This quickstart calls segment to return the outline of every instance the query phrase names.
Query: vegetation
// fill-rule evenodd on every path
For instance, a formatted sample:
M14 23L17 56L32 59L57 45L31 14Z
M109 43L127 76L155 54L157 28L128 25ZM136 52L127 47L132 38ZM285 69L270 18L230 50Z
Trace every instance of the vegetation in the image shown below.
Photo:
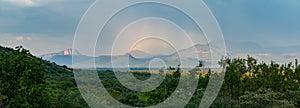
M257 60L249 56L246 59L242 58L233 58L235 59L226 58L221 60L222 65L226 67L226 73L223 86L220 94L218 98L225 101L222 101L230 103L228 107L245 107L262 108L285 107L299 107L300 84L299 80L300 76L300 66L297 60L295 60L295 65L291 62L287 64L278 64L272 61L268 64L264 62L258 64ZM218 104L221 102L217 99L214 104Z
M49 61L45 61L30 54L30 52L20 46L15 48L15 49L0 47L0 107L62 107L78 107L87 106L76 87L75 81L71 69L63 66L59 66L54 63L50 63Z
M2 99L1 106L14 107L40 107L49 105L49 101L46 99L49 99L46 90L46 81L44 80L45 76L45 70L43 70L41 66L41 62L29 54L28 50L22 49L21 47L17 47L16 50L9 52L12 54L8 54L0 53L0 70L1 70L0 74L1 78L0 83L0 92ZM43 105L39 105L38 103L44 103Z
M28 50L18 47L14 49L8 48L0 47L0 107L56 107L60 108L71 107L88 107L77 89L73 74L71 69L65 66L59 66L54 63L37 58L30 54ZM220 93L210 108L226 108L228 107L241 108L245 107L250 108L262 108L285 107L289 108L300 107L300 66L296 59L294 63L282 64L283 65L273 62L267 63L263 62L259 63L256 59L249 56L248 58L225 58L220 61L220 65L226 67L226 73ZM137 107L143 107L155 105L163 101L171 95L177 87L181 77L187 80L198 80L198 84L194 94L185 107L190 108L198 107L206 87L211 76L221 74L213 71L202 72L203 62L200 61L198 66L189 71L189 76L181 76L182 71L179 64L177 68L170 67L167 71L173 71L173 74L166 74L163 82L155 90L148 92L139 92L131 90L123 86L118 80L112 71L98 71L101 82L113 98L125 104ZM152 76L148 73L135 72L134 75L137 79L145 80ZM164 69L160 69L158 75L164 74ZM121 73L124 74L131 74L129 73ZM107 103L108 107L111 104Z

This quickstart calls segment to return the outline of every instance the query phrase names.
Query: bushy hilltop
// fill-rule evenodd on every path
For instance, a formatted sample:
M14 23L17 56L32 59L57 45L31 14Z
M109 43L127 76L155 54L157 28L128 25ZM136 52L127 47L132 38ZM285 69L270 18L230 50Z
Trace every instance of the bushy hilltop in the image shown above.
M34 61L38 61L41 62L41 66L43 67L47 74L48 73L59 73L68 72L72 72L71 68L69 68L65 66L60 66L56 64L56 63L41 59L41 58L33 56L30 52L28 52L30 51L25 49L20 46L16 47L15 49L6 47L0 46L0 52L3 57L8 56L15 57L21 55L23 55L24 59L29 59ZM6 59L8 59L7 57ZM21 61L20 62L21 64Z
M0 46L0 107L63 107L72 106L76 107L86 105L84 101L80 96L79 92L76 87L76 84L73 77L72 69L65 66L60 66L50 62L34 56L27 50L19 46L14 49Z

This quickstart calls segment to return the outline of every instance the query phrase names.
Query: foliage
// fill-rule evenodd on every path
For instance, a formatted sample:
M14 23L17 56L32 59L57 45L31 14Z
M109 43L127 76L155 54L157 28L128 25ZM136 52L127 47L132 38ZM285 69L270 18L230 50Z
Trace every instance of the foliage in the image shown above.
M1 106L10 107L40 107L47 106L49 103L48 97L49 98L48 94L46 90L46 86L45 75L45 71L42 67L42 63L39 59L34 57L30 54L28 50L24 49L21 47L16 47L16 50L12 50L11 49L9 53L0 53L0 93L2 98L1 101ZM42 103L44 104L39 104Z
M295 105L291 102L286 99L284 93L274 92L270 90L265 90L261 89L255 92L248 92L244 95L239 98L239 101L237 107L242 108L246 108L244 107L251 108L287 108L295 108Z
M180 75L178 77L178 73L180 74L179 69L173 73L177 73L176 76L174 75L166 75L166 79L163 81L161 85L154 90L150 92L139 92L131 90L125 87L120 83L112 71L100 71L98 72L100 79L101 77L101 82L110 94L117 100L118 100L124 104L125 104L137 107L144 107L154 105L159 103L163 101L171 95L176 88L177 87ZM140 76L141 77L142 76L147 78L148 73L133 73ZM120 72L119 74L124 75L129 74L131 73L125 73Z
M57 108L74 107L82 108L83 107L88 107L77 88L72 69L65 66L59 66L54 63L32 56L29 51L21 47L13 49L0 47L0 107L53 107ZM224 58L220 60L219 65L226 68L226 72L221 90L213 104L210 106L211 108L244 107L272 108L275 107L300 107L300 66L297 59L294 63L283 64L279 64L273 61L269 63L262 62L260 63L254 58L249 56L246 58ZM118 80L113 71L98 71L99 78L104 86L111 96L122 103L137 107L145 107L155 105L167 99L176 89L181 78L188 80L199 81L194 94L185 107L190 108L198 107L210 78L214 75L218 76L220 74L209 69L207 73L202 71L204 64L200 60L198 65L189 71L189 76L181 76L182 72L179 64L177 68L169 67L168 71L172 71L174 74L165 74L165 79L155 90L148 92L139 92L131 90L123 86ZM147 80L151 75L148 73L137 72L132 75L141 80ZM160 68L158 76L164 74L164 70ZM109 106L110 102L103 102ZM132 74L124 72L120 74ZM183 96L188 94L179 94Z
M230 96L232 101L231 106L240 107L281 107L294 107L299 105L299 92L300 88L299 77L300 67L295 59L295 64L290 63L281 65L272 61L268 64L264 62L258 64L257 60L252 57L248 56L248 58L234 58L232 59L228 58L224 58L220 61L220 65L226 67L226 74L224 79L224 83L220 94L218 98L222 98ZM216 100L214 104L220 103ZM234 102L234 101L238 101L238 104Z
M5 48L0 46L0 107L57 107L61 108L70 107L88 107L82 98L76 86L71 69L64 66L59 66L54 63L49 62L33 56L29 51L25 49L20 46L13 49L9 48Z

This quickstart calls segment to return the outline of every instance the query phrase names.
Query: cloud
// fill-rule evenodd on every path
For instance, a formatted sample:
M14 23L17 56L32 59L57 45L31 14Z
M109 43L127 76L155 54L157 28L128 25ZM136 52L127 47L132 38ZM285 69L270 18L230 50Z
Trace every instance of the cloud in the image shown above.
M16 36L16 41L23 41L24 39L24 37L22 36L18 36L17 38Z
M51 36L41 36L44 34L4 34L0 33L0 46L2 46L14 48L14 47L22 45L25 48L29 50L30 50L31 53L35 55L39 55L51 53L60 51L66 49L71 48L72 46L72 41L73 37L67 36L62 36L59 38Z
M39 6L40 5L38 1L32 0L3 0L3 2L9 3L14 5L21 6L32 7Z
M0 0L0 33L9 34L45 34L51 36L57 36L66 35L73 36L81 17L89 6L94 2L91 0L58 0L30 0L36 4L30 7L29 8L30 4L26 6L25 0L18 0L20 1L15 0L11 1L12 0Z
M27 44L32 44L37 42L33 40L36 40L34 39L36 38L29 34L4 34L0 33L1 40L0 41L0 46L12 47L13 48L17 46ZM38 45L32 45L35 46L40 46Z
M54 2L63 1L61 0L1 0L5 3L8 3L14 5L24 7L37 7L41 6L50 2Z
M19 42L26 41L31 41L33 39L29 36L18 36L14 39Z

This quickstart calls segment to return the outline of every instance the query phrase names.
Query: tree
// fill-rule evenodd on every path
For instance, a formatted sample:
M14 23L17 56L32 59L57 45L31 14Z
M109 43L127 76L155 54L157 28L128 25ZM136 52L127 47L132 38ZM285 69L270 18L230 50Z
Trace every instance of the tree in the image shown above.
M175 72L173 74L174 77L179 79L181 75L181 69L180 68L181 64L178 64L177 68Z
M22 46L19 46L14 50L12 54L11 54L0 52L0 95L1 95L6 98L1 100L2 106L9 107L40 107L47 106L49 101L48 100L48 94L46 88L45 74L45 70L42 67L42 63L39 59L32 56L28 50L22 48Z
M175 70L175 68L171 66L169 66L168 70Z
M199 71L201 71L200 67L201 68L204 66L203 61L199 60L198 63L199 64L192 69L188 71L190 75L191 78L193 78L197 75Z

